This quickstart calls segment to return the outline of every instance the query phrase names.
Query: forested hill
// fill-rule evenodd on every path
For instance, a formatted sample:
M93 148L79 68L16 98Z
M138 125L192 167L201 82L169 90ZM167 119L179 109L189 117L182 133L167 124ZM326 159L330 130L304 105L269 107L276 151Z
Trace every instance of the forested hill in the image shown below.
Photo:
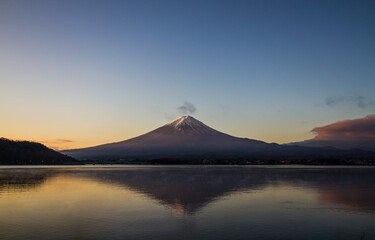
M42 144L34 142L24 141L15 141L4 138L0 138L0 165L33 165L37 164L46 165L63 164L68 162L72 163L77 161L74 158L67 156L48 148Z

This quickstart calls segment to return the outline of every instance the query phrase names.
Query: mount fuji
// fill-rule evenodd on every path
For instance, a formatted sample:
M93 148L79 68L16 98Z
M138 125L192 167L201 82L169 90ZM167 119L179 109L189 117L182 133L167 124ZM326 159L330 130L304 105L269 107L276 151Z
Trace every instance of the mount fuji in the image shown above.
M239 138L218 131L208 126L191 116L182 116L167 124L143 135L120 142L106 144L87 148L67 150L61 151L62 153L81 160L87 159L94 160L131 160L138 159L142 160L164 158L191 159L222 158L229 158L233 159L240 158L265 159L284 158L303 158L312 156L315 157L345 157L358 154L356 150L340 150L333 148L318 148L295 146L282 145L245 138Z

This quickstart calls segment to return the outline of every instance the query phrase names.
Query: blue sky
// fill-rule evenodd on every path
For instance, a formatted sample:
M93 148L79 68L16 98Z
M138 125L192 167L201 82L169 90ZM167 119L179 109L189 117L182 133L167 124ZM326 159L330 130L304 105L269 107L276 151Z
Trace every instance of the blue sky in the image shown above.
M375 112L375 2L371 1L15 1L2 0L0 4L0 133L3 137L41 141L47 143L64 139L71 142L48 144L57 148L88 146L127 139L149 131L181 115L177 108L185 102L191 102L198 110L192 115L216 129L233 135L281 143L311 138L310 129L340 120L358 118Z

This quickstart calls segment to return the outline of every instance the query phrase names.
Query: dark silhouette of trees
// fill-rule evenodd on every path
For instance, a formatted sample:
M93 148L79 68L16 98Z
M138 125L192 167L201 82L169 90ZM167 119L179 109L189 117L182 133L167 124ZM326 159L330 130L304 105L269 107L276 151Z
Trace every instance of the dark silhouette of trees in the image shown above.
M57 152L53 150L48 148L42 144L34 142L24 141L15 141L4 138L0 138L0 165L46 165L63 164L67 162L76 162L76 160L70 157Z

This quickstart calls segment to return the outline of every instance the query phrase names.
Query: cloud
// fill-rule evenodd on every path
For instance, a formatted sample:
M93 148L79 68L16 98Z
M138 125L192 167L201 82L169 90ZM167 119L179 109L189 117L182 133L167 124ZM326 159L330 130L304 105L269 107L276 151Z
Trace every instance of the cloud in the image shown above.
M38 141L50 148L57 151L61 149L61 145L64 146L67 144L75 142L75 141L68 139L52 139L50 140Z
M325 103L328 106L333 107L337 105L350 103L355 104L358 108L362 108L362 109L375 105L375 102L370 100L365 97L361 96L356 96L344 97L340 96L338 97L330 97L326 98Z
M363 118L358 119L348 120L339 121L329 125L315 128L311 131L316 134L315 140L338 140L342 141L344 140L357 141L370 140L375 141L375 114L369 115Z
M195 106L191 103L190 102L186 102L181 106L177 107L177 108L179 112L185 115L186 114L192 114L196 112L197 110Z
M68 143L75 142L73 140L65 139L56 139L57 142L64 143Z
M316 147L328 146L345 149L358 148L366 150L375 151L375 113L362 118L350 120L345 120L336 122L325 126L313 128L312 132L317 135L312 139L301 142L293 143L291 144L298 145Z
M73 140L65 139L51 139L53 140L40 141L44 143L48 143L52 144L51 143L55 144L64 143L70 143L74 142Z

